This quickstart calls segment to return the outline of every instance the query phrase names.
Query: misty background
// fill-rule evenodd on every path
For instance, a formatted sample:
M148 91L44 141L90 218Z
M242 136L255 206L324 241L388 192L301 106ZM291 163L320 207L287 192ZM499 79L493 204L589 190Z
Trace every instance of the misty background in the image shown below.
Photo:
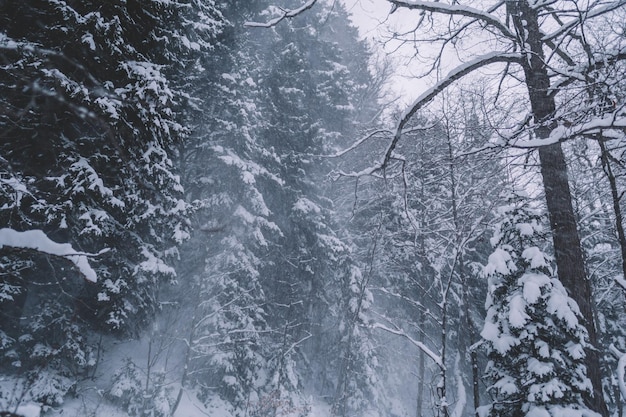
M445 2L350 0L113 0L108 2L61 0L0 1L0 410L23 416L242 417L623 416L625 345L626 238L623 231L626 25L626 1Z

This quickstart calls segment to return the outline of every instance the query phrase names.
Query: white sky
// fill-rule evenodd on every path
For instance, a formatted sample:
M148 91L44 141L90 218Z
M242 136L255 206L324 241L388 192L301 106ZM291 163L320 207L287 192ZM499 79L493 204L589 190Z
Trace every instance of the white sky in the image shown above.
M349 12L353 15L355 24L358 25L361 32L364 36L370 36L387 16L390 9L389 3L385 0L342 0L346 6Z
M361 36L371 41L382 54L387 54L391 56L396 67L394 71L395 75L391 81L392 94L396 95L401 98L398 104L402 107L410 104L418 95L429 87L429 81L418 79L413 75L420 72L416 62L409 62L408 58L413 52L410 47L406 46L396 50L397 44L390 43L384 46L384 42L389 39L389 33L395 28L406 26L414 16L413 12L399 11L389 16L391 5L387 0L340 0L346 5L347 9L352 15L353 22L359 29Z

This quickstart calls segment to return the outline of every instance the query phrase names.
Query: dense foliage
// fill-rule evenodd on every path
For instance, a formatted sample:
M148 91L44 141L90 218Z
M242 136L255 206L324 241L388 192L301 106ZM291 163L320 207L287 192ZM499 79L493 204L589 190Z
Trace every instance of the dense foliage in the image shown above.
M387 100L385 88L394 69L388 60L376 60L368 43L362 40L344 3L330 0L110 0L0 0L0 410L23 415L297 417L495 416L558 417L621 415L626 386L626 334L621 313L626 287L626 234L623 229L624 157L624 3L506 1L481 11L475 3L390 0L392 21L400 8L415 24L389 33L388 46L414 45L412 65L429 77L452 61L462 63L403 111Z

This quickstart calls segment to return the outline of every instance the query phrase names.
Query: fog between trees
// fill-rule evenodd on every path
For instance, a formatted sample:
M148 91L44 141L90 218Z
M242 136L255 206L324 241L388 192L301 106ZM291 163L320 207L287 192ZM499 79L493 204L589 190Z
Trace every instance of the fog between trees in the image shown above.
M187 1L123 0L108 1L2 1L0 7L0 409L26 416L408 416L621 416L626 393L623 319L626 261L626 239L623 226L626 24L626 1L561 1L441 2L390 0L389 14L412 22L410 30L390 32L391 41L411 46L416 53L410 63L430 86L409 107L399 106L387 87L395 66L378 54L378 46L361 40L342 2L317 0Z

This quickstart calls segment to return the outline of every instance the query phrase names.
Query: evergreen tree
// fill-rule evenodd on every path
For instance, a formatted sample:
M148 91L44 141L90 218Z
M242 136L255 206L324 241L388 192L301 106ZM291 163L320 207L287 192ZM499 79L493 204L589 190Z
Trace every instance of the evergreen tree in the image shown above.
M76 2L72 1L32 0L0 3L0 50L3 68L0 79L0 174L2 181L0 196L0 224L15 231L41 231L50 240L67 243L78 250L93 253L108 249L107 253L90 261L97 275L97 283L88 282L67 260L2 246L2 294L1 307L4 347L3 370L41 379L48 377L57 380L38 385L54 387L49 394L39 395L36 381L31 383L33 400L55 405L95 361L90 345L94 330L135 336L151 321L158 308L156 296L161 283L176 278L171 263L176 254L176 246L187 237L186 205L182 198L182 188L171 159L173 145L189 134L181 113L190 100L183 90L184 73L196 70L193 65L200 51L209 49L223 21L214 3L194 0L186 3L151 1Z
M593 416L597 414L588 409L582 398L593 389L586 373L585 358L585 349L588 345L587 336L577 305L568 295L560 281L556 278L550 265L551 260L541 247L545 242L545 232L543 228L543 218L537 209L531 207L526 196L519 191L507 197L507 204L498 210L501 218L492 241L495 249L483 271L489 280L489 292L486 304L487 314L482 334L489 358L486 375L492 383L489 389L494 397L494 401L488 408L490 416Z
M287 323L294 324L288 345L306 339L299 350L309 363L305 367L300 359L300 373L319 388L320 394L332 396L334 410L343 416L361 415L367 410L374 412L379 409L376 381L373 371L376 366L375 352L368 334L363 327L371 296L367 287L367 278L353 256L349 245L339 237L334 219L335 207L326 194L322 176L330 170L327 160L319 159L318 155L330 154L342 137L356 135L355 119L357 109L364 110L359 103L368 87L369 73L367 69L368 52L364 44L358 41L355 28L350 25L345 7L335 3L276 27L277 42L271 51L270 73L261 85L267 91L269 123L263 134L265 149L272 149L277 157L268 161L286 182L279 190L275 187L266 201L283 234L279 247L282 251L268 277L281 270L279 281L283 289L270 281L268 291L276 295L276 302L269 305L273 318L283 318L273 327L284 328Z
M190 386L199 385L202 399L207 403L215 402L216 397L228 403L232 415L241 415L255 407L261 396L259 379L265 374L267 358L264 351L264 338L269 330L266 311L267 295L262 285L262 269L271 244L281 233L270 217L262 185L273 182L282 185L282 180L261 163L266 152L258 142L259 131L264 122L258 108L263 99L256 84L262 75L263 66L258 64L257 45L243 26L243 21L258 5L240 2L224 9L224 14L229 23L219 37L214 52L203 57L200 64L206 71L193 84L202 99L192 116L198 127L189 140L178 150L187 200L192 207L192 223L194 230L190 240L185 246L179 269L192 279L186 283L186 296L192 295L195 322L190 323L192 330L188 355L193 378L187 379Z
M202 386L203 398L208 402L218 397L229 403L233 414L268 413L307 412L305 375L320 395L337 395L348 403L348 392L338 386L340 377L347 381L360 374L343 368L330 354L355 357L366 351L358 347L362 337L346 337L362 325L362 318L354 319L354 297L363 297L367 292L350 293L355 277L361 277L347 245L338 238L333 221L332 202L324 196L323 177L329 166L318 160L340 136L354 131L352 118L367 84L367 50L356 39L356 30L350 26L342 5L270 30L243 29L242 22L256 14L263 4L247 5L225 9L225 16L232 24L225 29L213 54L202 61L207 81L198 84L206 94L198 109L203 109L198 130L179 152L188 201L194 206L193 222L196 229L188 246L190 257L180 267L194 278L198 309L191 344L194 381ZM362 47L359 59L348 60L356 54L350 37L337 39L331 32L336 25ZM353 79L352 70L361 74L359 84ZM339 332L339 323L350 317ZM363 403L373 396L362 394Z

